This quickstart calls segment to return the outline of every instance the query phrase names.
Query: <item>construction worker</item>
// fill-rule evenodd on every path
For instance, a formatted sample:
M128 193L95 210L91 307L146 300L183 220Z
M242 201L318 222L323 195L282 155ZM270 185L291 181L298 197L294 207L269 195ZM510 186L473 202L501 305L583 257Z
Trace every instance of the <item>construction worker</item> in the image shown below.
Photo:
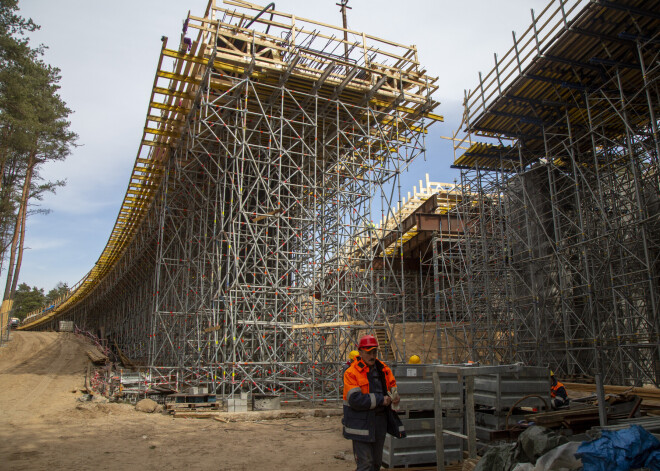
M356 350L352 350L349 354L349 359L347 363L350 367L350 365L357 356L359 356L359 352Z
M359 356L359 352L356 350L352 350L349 354L349 358L347 362L344 365L342 371L342 379L346 371L350 366L354 360L355 358Z
M391 406L397 406L400 400L395 379L389 367L377 359L378 347L377 339L371 335L365 335L360 339L358 347L359 354L344 374L343 437L353 440L353 449L358 471L376 471L381 469L383 448L386 432L400 439L406 436L400 419Z
M567 394L567 392L563 384L556 379L552 370L550 371L551 377L551 404L553 409L557 409L563 406L568 405L569 400Z

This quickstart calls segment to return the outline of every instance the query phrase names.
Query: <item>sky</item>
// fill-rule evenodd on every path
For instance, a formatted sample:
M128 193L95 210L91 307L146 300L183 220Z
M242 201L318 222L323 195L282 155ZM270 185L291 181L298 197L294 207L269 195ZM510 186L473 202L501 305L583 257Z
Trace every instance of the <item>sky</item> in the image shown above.
M208 0L23 0L19 0L20 15L35 21L42 29L30 35L32 45L43 44L49 47L43 60L61 69L60 94L73 113L70 117L72 130L79 135L78 144L66 161L49 164L41 169L41 176L48 180L66 179L67 185L40 202L40 208L50 210L50 214L29 216L25 250L19 281L48 291L61 281L73 286L91 269L108 241L126 190L140 142L163 35L167 36L170 49L178 45L183 22L189 11L196 16L203 16ZM435 100L441 103L434 113L445 116L445 122L432 125L427 136L425 159L419 157L402 177L402 191L409 192L428 173L431 181L452 183L460 178L458 171L451 169L453 154L451 142L439 137L451 135L460 122L464 89L473 89L478 83L478 71L488 72L494 65L493 53L501 57L513 45L512 30L519 35L531 24L531 7L538 16L549 0L407 0L349 0L348 28L404 44L417 46L420 61L430 76L439 77ZM337 25L342 24L337 0L276 0L276 9L302 17Z

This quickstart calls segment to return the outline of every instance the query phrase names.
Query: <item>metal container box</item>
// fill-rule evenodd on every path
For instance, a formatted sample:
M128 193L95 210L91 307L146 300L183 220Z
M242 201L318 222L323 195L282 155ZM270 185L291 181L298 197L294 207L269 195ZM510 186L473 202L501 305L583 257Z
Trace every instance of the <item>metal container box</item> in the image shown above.
M402 419L407 434L406 438L398 439L388 434L386 437L383 452L383 464L388 467L428 464L436 464L435 420L432 416L428 418ZM459 461L462 455L462 440L456 436L444 435L444 455L446 464ZM443 417L443 424L447 430L463 434L463 417Z
M398 391L401 397L401 401L399 407L402 410L434 410L434 390L432 374L432 369L427 367L430 365L400 365L392 368L397 383ZM445 410L455 410L462 409L462 387L456 382L456 375L450 374L441 374L440 377L442 396L442 408Z
M506 411L511 408L522 398L527 395L534 394L545 398L550 404L550 380L548 368L543 367L522 367L520 371L503 373L483 374L475 376L474 397L474 404L494 408L496 412ZM528 401L519 405L539 405L539 400L529 399Z
M487 443L491 441L491 433L495 431L505 430L506 426L506 414L502 415L496 415L477 411L475 414L475 423L476 435L479 440ZM519 420L523 420L526 414L520 414L518 415L510 415L508 422L508 426L510 427L516 424Z
M73 332L74 330L74 325L73 321L59 321L58 331L61 332Z
M405 439L397 439L390 435L386 436L383 453L383 463L388 467L432 464L436 463L434 404L433 365L400 365L392 367L401 399L399 406L402 419L407 435ZM463 434L462 389L454 374L440 374L442 395L443 425L446 430ZM445 435L445 464L461 460L463 443L460 438L450 435Z

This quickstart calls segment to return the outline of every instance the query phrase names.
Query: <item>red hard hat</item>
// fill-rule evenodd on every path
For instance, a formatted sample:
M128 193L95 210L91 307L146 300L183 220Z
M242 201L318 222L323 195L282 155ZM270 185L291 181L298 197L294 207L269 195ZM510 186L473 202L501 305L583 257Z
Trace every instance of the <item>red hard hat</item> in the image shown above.
M373 348L377 348L379 346L378 343L377 339L372 335L364 335L360 340L358 345L358 349L367 350L369 350Z

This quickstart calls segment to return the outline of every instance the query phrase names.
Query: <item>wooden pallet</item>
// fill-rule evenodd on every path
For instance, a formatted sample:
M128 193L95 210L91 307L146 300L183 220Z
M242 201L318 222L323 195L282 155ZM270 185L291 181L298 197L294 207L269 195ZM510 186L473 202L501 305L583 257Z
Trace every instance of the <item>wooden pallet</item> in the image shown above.
M96 348L94 347L90 347L92 348L87 349L86 354L91 361L96 364L104 364L108 361L108 357Z

